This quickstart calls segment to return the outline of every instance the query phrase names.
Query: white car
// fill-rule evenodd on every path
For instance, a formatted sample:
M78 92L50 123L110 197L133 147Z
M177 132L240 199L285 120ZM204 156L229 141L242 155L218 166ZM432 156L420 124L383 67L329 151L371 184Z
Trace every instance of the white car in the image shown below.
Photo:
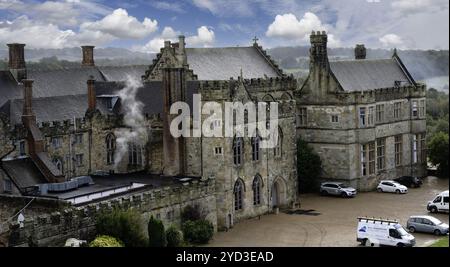
M408 193L408 189L406 186L402 185L397 182L390 180L383 180L385 181L381 181L377 188L377 191L380 192L387 192L391 193L404 194Z
M429 211L433 213L442 212L449 212L449 190L448 190L441 193L434 198L434 200L428 202L427 209Z

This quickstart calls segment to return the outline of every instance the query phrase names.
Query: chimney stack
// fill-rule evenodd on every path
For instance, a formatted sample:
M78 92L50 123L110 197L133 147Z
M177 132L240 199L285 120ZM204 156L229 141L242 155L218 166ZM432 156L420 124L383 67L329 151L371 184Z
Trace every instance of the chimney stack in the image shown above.
M174 138L170 130L171 123L174 118L178 116L170 114L171 105L176 102L185 101L185 92L186 88L185 69L183 68L163 68L163 88L164 92L163 97L163 142L164 176L180 176L185 174L185 142L183 137Z
M179 61L182 65L183 67L186 66L187 66L187 59L185 47L186 47L185 38L185 36L184 35L180 35L179 38L179 45L177 53L177 56Z
M320 31L315 32L313 30L310 36L311 46L310 55L311 63L323 67L327 67L328 63L327 46L328 39L327 34L325 31L320 32Z
M31 125L36 124L36 118L33 112L32 105L32 100L33 96L32 87L34 81L32 80L24 79L26 80L22 80L24 90L24 94L23 97L24 97L22 120L23 124L29 128Z
M366 59L366 49L364 44L357 44L355 48L355 59L358 60Z
M95 111L96 109L96 96L95 85L95 81L92 76L91 76L87 82L88 94L87 92L88 98L88 110L91 111Z
M27 78L27 74L26 67L24 51L25 44L14 43L12 44L7 44L7 45L9 49L9 59L8 66L9 70L17 82L20 83L22 80Z
M82 66L92 67L95 66L94 57L94 50L95 46L82 46L82 53L83 57Z

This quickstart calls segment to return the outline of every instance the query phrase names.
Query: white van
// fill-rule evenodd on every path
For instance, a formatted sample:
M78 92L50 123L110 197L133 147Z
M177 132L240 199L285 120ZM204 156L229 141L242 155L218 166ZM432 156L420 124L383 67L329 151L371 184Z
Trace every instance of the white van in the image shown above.
M446 191L445 191L436 196L434 200L428 202L427 209L429 211L433 213L442 212L449 212L449 190L448 190Z
M357 241L366 246L387 246L408 247L414 247L416 242L414 236L408 233L397 221L369 218L358 218Z

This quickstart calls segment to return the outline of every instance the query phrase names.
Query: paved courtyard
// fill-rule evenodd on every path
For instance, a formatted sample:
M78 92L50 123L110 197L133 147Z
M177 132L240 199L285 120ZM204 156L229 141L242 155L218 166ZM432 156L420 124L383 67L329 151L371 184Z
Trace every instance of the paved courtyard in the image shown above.
M449 179L440 179L433 177L429 177L424 180L423 187L419 189L410 189L409 193L405 195L372 192L359 194L355 199L346 199L331 197L323 197L315 194L301 196L301 210L315 210L309 215L291 215L281 212L277 215L262 216L260 220L257 218L240 223L228 232L219 232L209 246L216 247L330 247L352 247L360 245L356 241L356 234L357 216L379 217L399 220L402 225L406 225L407 218L412 215L427 215L426 203L431 200L439 193L449 189ZM440 238L432 235L416 233L417 246L427 246ZM448 214L432 215L446 223L450 222Z

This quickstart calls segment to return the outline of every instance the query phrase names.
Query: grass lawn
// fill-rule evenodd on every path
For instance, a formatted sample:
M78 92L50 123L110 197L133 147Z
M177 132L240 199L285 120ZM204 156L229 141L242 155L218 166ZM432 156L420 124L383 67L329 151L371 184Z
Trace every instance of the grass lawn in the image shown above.
M449 247L449 238L448 236L446 237L441 239L432 245L430 246L433 247Z

